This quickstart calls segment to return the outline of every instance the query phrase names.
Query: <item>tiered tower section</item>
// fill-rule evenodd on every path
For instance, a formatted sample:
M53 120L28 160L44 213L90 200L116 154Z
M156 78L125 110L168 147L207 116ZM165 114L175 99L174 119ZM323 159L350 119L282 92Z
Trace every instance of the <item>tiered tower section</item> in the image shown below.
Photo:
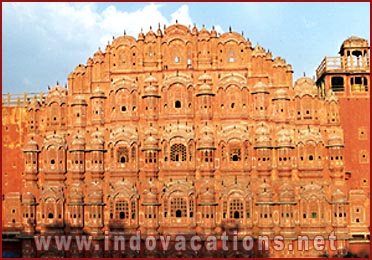
M330 118L329 123L336 124L340 121L341 125L344 130L345 141L344 154L344 165L345 178L350 188L349 193L349 198L351 207L350 212L350 234L353 238L350 242L357 243L362 240L369 241L369 225L370 214L369 210L370 178L370 57L368 40L353 36L344 41L340 47L339 56L331 57L325 57L316 72L317 76L316 82L322 98L331 103L327 112ZM340 157L338 145L328 146L331 153L332 177L338 180L342 171L338 166ZM336 100L329 97L335 94L339 101L339 108Z

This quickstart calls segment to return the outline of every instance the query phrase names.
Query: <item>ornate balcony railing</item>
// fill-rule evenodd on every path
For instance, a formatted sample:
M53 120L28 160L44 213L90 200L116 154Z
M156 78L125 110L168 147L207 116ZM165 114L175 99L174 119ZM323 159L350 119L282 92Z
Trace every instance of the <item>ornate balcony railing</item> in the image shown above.
M367 72L371 71L370 70L370 58L368 57L352 57L333 56L329 57L325 57L318 67L316 71L316 75L319 79L323 73L328 72L347 71L360 70L364 70Z
M43 92L28 92L30 93L14 94L3 94L2 97L2 106L8 107L12 106L17 107L25 106L30 102L33 100L40 101L38 102L43 103L46 99L46 97L47 93Z

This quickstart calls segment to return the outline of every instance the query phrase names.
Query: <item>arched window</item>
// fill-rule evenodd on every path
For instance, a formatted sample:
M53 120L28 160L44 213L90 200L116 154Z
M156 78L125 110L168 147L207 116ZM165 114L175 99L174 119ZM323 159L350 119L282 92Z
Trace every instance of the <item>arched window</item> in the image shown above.
M125 147L120 147L119 149L118 147L117 154L117 159L119 163L125 163L129 162L129 152L127 148Z
M357 77L354 77L350 78L351 91L354 92L368 92L368 79L365 77L355 76Z
M115 204L115 218L120 219L128 219L129 217L129 213L128 202L124 200L117 200Z
M131 150L131 157L132 161L136 161L136 148L134 145Z
M235 61L235 54L233 50L234 49L230 49L228 52L228 62L230 63L234 63Z
M332 77L331 82L331 87L334 92L340 92L344 91L344 81L343 77L335 76L336 77Z
M226 149L225 145L222 145L221 150L221 155L222 161L226 161Z
M244 214L243 209L243 204L241 200L239 199L234 199L230 201L230 218L238 219L243 218Z
M170 204L171 202L171 217L181 218L182 217L187 217L187 203L185 198L181 198L177 197L178 198L172 198Z
M230 161L240 161L241 159L241 149L237 147L233 147L232 149L231 147L230 157Z
M176 102L175 100L175 108L181 108L181 103L178 99Z
M171 147L171 161L186 161L186 146L182 144L173 144Z

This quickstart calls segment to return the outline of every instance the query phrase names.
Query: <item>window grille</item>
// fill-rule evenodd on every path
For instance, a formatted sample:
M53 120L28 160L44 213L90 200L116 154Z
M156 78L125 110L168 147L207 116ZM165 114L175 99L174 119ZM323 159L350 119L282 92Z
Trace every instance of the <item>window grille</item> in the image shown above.
M135 201L131 201L131 219L135 219L136 217L135 218L136 214L136 202Z
M251 217L250 214L251 213L250 210L250 200L247 200L246 203L246 218L250 218Z
M115 203L115 218L120 219L128 219L129 217L129 211L128 202L126 201L120 200Z
M171 146L171 161L186 161L186 149L185 145L181 144L175 144Z
M118 147L118 153L117 151L118 156L117 159L119 163L125 163L129 162L129 153L128 149L124 147L120 147L119 149Z
M243 216L244 211L243 208L243 204L240 199L235 199L231 201L230 202L230 218L238 219L243 218L244 214Z
M189 204L189 217L192 218L193 217L194 207L194 200L192 199L190 199Z
M182 217L187 217L187 204L185 199L183 198L173 198L171 201L171 217L181 218Z
M230 161L240 161L241 159L241 149L239 148L232 148L231 150L230 157Z
M136 161L136 147L133 146L131 150L131 155L132 161Z

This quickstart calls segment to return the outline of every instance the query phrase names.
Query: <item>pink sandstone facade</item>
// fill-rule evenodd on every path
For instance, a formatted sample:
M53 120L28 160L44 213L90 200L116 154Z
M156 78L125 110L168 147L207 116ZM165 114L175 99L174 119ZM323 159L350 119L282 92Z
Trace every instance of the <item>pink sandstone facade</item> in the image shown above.
M83 65L78 65L68 77L68 86L54 86L46 93L20 96L17 100L3 94L2 119L2 187L3 201L2 216L3 250L18 247L24 257L44 257L61 255L53 245L47 252L36 252L33 235L57 234L91 235L95 244L102 245L105 236L112 238L118 234L133 235L140 230L142 236L178 235L199 235L203 240L210 235L221 236L224 231L235 230L240 240L245 236L284 236L286 246L302 234L312 239L318 234L327 237L333 230L337 238L337 252L329 252L328 243L321 253L313 248L307 251L291 250L269 251L268 256L299 257L341 254L354 248L356 253L369 254L369 192L370 188L369 147L369 48L368 41L354 37L343 42L338 63L331 63L326 58L317 71L317 81L304 77L292 82L292 67L279 57L273 58L270 52L258 45L254 46L240 34L231 31L218 36L215 30L198 29L176 24L166 28L139 34L137 39L126 35L115 38L103 51L99 50ZM145 251L139 252L79 252L75 248L61 254L66 257L99 256L103 257L134 256L177 256L177 252L154 253ZM183 256L252 256L250 251L210 255L206 252L193 253L187 249ZM355 57L354 61L347 61L347 57Z

